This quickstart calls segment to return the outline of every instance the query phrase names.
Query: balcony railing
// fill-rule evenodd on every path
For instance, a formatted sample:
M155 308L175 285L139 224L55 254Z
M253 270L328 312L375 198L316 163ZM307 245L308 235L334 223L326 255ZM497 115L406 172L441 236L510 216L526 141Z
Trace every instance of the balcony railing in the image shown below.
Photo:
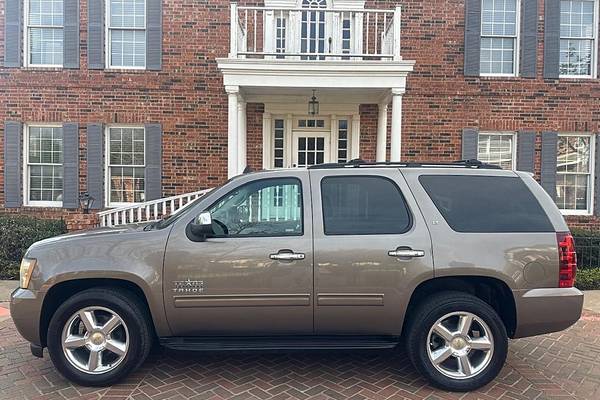
M309 8L272 8L252 6L241 6L231 3L230 58L286 59L305 60L401 60L400 51L401 10L398 6L392 10L367 9Z
M125 206L98 212L100 226L113 226L136 223L156 221L165 216L179 212L190 204L195 200L213 189L204 190L183 194Z

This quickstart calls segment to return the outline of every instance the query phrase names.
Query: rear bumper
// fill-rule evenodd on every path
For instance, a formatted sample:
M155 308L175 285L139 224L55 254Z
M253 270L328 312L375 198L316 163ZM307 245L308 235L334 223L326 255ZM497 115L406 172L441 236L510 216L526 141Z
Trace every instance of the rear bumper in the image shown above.
M542 289L521 290L513 291L517 313L516 320L516 329L514 338L531 336L560 331L565 329L577 322L581 315L583 304L583 293L575 288L540 288Z
M37 346L42 346L40 335L40 316L42 300L40 293L25 289L17 288L11 295L10 308L11 316L16 327L21 336L31 343Z

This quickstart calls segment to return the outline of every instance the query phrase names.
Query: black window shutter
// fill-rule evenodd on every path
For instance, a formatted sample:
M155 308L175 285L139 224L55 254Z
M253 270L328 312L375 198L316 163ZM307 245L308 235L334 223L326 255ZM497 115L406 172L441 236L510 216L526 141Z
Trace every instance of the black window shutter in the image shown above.
M462 134L462 159L465 160L478 159L478 139L479 133L478 129L474 128L464 128Z
M541 173L540 182L542 186L554 201L556 198L556 183L557 161L557 146L558 136L557 132L542 132L541 163Z
M464 72L464 76L479 76L480 72L480 54L481 32L481 0L466 0L465 5L465 27Z
M544 78L554 79L559 77L560 47L560 0L545 0L544 33Z
M160 124L145 124L145 161L146 165L145 170L145 197L146 201L158 199L162 197L161 175L162 141L162 129Z
M600 135L596 133L595 138L596 144L594 158L595 156L594 185L594 194L593 199L594 203L593 205L594 215L600 216Z
M521 77L536 78L537 46L537 32L538 10L538 0L522 0L522 12L521 21L522 25L520 49L521 50L520 73Z
M87 125L87 191L94 200L91 207L93 209L102 209L104 205L104 187L103 183L104 179L103 152L103 125L100 123L91 123Z
M162 0L147 0L146 3L147 21L146 36L147 41L146 46L146 68L149 70L160 70L162 62Z
M4 207L9 208L20 207L22 204L21 167L21 146L22 124L16 121L5 121L4 126L4 196L5 202Z
M63 126L63 208L68 208L73 209L79 207L79 125L76 123L64 123Z
M522 131L518 133L517 140L517 162L516 169L520 171L524 171L534 173L535 144L536 134L535 132L526 131Z
M5 0L4 25L4 67L21 67L22 54L22 29L21 27L23 18L23 0Z
M104 12L105 14L104 0L88 0L88 31L87 48L88 54L88 69L104 69Z
M63 67L76 69L80 67L79 46L80 41L79 34L79 22L80 18L79 11L79 0L63 0L63 14L64 26L63 33L64 37L63 50Z

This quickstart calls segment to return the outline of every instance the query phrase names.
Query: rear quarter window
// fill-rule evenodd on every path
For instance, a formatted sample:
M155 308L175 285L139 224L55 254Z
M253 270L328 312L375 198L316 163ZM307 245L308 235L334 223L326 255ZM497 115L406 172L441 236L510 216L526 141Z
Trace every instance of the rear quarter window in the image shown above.
M450 227L454 230L460 232L486 233L505 232L553 232L554 229L546 214L535 197L520 178L515 177L453 175L420 175L419 181Z

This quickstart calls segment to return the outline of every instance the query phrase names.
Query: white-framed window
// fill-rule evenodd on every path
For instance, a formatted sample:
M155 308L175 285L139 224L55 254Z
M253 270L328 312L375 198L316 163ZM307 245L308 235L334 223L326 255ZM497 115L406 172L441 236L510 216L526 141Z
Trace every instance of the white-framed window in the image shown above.
M482 0L480 59L480 74L483 76L516 76L518 69L519 47L519 40L520 0Z
M594 135L578 133L562 133L558 135L557 156L557 190L556 203L560 210L565 214L574 214L587 215L593 213L592 197L593 199L594 159L595 139Z
M144 69L146 65L146 0L106 0L106 47L106 64L108 68L129 69Z
M487 163L500 166L504 169L514 169L516 165L516 133L512 132L481 132L478 137L478 160Z
M106 192L107 206L111 207L145 201L145 130L143 126L108 126L106 132Z
M32 66L41 67L62 67L63 63L63 0L24 0L24 24L25 28L24 33L24 63L26 67Z
M24 176L23 182L24 204L28 206L53 207L61 207L63 198L63 129L61 125L33 124L26 124L24 128L24 152L23 168Z
M560 29L560 60L559 69L561 77L584 78L592 78L596 76L597 39L598 31L598 0L561 0Z

